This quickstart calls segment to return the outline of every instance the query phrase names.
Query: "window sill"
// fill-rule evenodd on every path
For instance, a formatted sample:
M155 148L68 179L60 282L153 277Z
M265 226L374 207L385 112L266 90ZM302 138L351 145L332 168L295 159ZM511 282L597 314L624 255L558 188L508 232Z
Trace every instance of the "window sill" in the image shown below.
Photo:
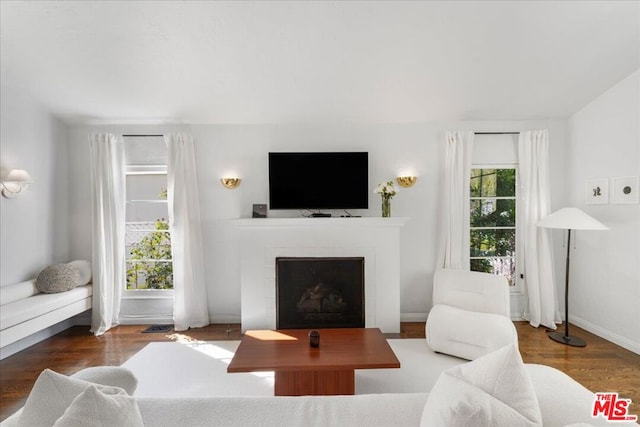
M122 299L173 299L174 294L173 290L125 290L122 296Z

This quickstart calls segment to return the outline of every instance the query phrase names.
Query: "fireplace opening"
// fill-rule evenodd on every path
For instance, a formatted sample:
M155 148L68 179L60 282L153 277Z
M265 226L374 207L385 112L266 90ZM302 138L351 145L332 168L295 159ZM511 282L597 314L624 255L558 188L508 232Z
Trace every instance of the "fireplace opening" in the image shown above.
M316 258L286 257L277 257L276 262L276 328L281 329L331 328L361 328L365 326L364 289L364 257Z

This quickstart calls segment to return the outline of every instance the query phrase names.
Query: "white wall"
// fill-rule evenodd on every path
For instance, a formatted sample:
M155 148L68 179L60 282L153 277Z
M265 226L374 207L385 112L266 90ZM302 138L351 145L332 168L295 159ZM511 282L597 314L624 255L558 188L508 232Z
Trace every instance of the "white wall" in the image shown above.
M552 180L559 184L554 190L552 203L557 209L564 198L564 155L566 124L564 120L551 121L511 122L474 122L399 124L243 125L124 126L75 126L70 129L70 172L72 177L70 198L71 238L71 253L74 258L91 252L90 233L90 196L87 135L92 131L109 131L117 133L159 133L179 129L191 132L195 139L208 286L211 318L219 322L239 321L240 315L240 254L233 243L231 231L222 219L250 217L253 203L268 203L268 151L369 151L370 186L397 176L401 170L410 169L420 177L417 184L409 189L403 189L392 201L392 215L412 218L401 230L401 310L404 320L424 320L431 305L431 285L438 240L438 201L444 151L444 131L451 129L464 129L480 131L511 131L548 128L550 133L552 166ZM218 180L224 175L239 175L243 180L241 186L233 191L224 188ZM380 216L380 198L372 192L368 211L352 212L366 216ZM269 216L298 215L297 212L270 212ZM522 310L520 302L513 306L517 312Z
M6 84L3 78L1 90L0 174L3 178L12 169L26 169L35 182L21 195L13 199L0 198L0 287L34 278L41 269L54 262L69 261L68 181L66 132L67 128L33 100L28 92Z
M568 122L569 142L567 154L568 178L568 205L577 207L609 226L611 230L603 232L577 232L576 250L571 254L570 317L571 322L640 354L640 205L607 204L603 205L585 205L586 180L597 178L608 178L640 175L640 70L637 70L572 116Z

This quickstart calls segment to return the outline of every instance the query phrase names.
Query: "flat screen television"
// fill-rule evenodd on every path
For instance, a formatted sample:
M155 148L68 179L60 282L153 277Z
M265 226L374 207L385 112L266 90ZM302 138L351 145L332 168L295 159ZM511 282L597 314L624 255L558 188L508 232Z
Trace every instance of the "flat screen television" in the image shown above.
M368 171L368 152L270 152L269 157L269 208L275 210L298 209L367 209L369 196Z

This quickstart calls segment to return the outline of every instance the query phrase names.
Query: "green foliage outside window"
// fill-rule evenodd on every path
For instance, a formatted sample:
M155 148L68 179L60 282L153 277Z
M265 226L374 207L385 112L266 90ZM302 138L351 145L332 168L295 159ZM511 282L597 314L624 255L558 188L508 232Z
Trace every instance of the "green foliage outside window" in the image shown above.
M127 289L173 289L173 267L171 259L171 242L168 223L164 218L156 220L155 227L155 231L150 232L137 243L132 246L129 259L127 261Z
M515 267L516 183L516 169L473 169L471 175L470 196L470 224L471 228L470 241L471 270L506 275L512 285L515 280Z

